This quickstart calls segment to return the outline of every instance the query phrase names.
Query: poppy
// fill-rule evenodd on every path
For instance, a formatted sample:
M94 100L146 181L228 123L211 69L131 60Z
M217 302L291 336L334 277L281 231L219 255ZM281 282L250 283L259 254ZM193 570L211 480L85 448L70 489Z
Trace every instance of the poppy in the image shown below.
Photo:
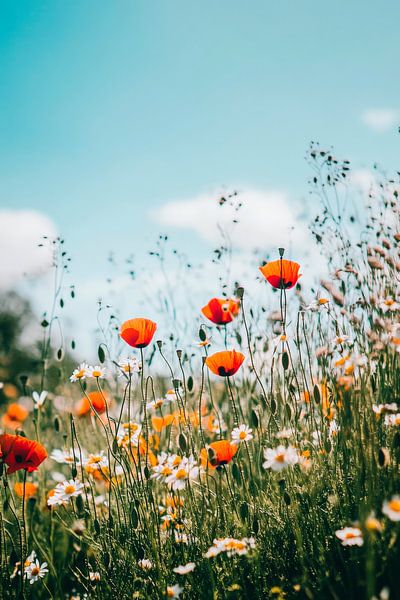
M154 431L159 432L160 432L165 428L172 424L173 424L176 419L176 415L174 414L169 414L162 417L154 416L151 419L152 424Z
M14 489L18 497L23 497L25 494L25 498L28 498L36 494L38 488L37 484L30 482L25 482L25 492L24 489L24 484L21 482L16 482L14 486Z
M237 452L237 446L226 440L220 440L210 444L207 448L203 448L200 453L200 462L205 469L208 465L214 468L218 466L224 465L229 463Z
M223 351L215 353L207 358L205 362L209 369L215 374L220 376L227 377L234 375L238 370L242 364L245 358L243 354L234 350L229 351Z
M238 315L239 309L239 302L233 299L228 299L212 298L207 305L202 308L201 311L206 318L218 325L230 323Z
M269 283L275 288L280 289L290 289L296 284L301 274L299 274L300 265L296 262L284 259L280 259L275 261L269 262L266 265L259 267L260 270Z
M108 397L106 393L98 391L92 391L87 394L88 397L85 396L75 404L75 413L79 416L83 416L89 413L92 409L91 404L97 413L101 414L105 412L106 408L106 400L108 403Z
M136 348L143 348L149 345L151 342L157 327L156 323L155 323L149 319L141 318L136 318L134 319L129 319L122 324L120 331L121 338L129 345Z
M7 411L2 417L2 423L5 428L16 430L22 426L22 422L26 419L29 413L23 406L17 403L11 403L8 407Z
M7 473L10 474L20 469L24 469L30 472L37 470L39 465L48 457L47 453L44 447L38 442L18 435L2 434L0 438L1 459L8 467Z

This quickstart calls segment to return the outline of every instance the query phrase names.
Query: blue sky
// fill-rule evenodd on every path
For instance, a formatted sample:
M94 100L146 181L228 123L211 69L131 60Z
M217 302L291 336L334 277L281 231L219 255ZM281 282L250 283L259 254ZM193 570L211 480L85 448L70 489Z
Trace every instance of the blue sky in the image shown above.
M0 7L0 208L5 209L32 209L48 216L66 239L73 256L77 281L90 271L100 276L106 272L105 259L111 248L121 256L148 250L160 229L156 211L170 201L193 198L221 185L284 191L294 202L306 196L309 171L303 157L310 139L333 145L338 155L351 159L358 168L369 168L376 160L390 170L396 169L399 143L395 116L400 108L398 27L400 6L396 1L376 3L355 0L328 3L314 0L273 2L254 0L249 2L168 0L63 2L55 0L2 0ZM190 230L168 230L187 249L198 255L210 245ZM363 113L375 109L389 112L390 126L381 128L367 125Z

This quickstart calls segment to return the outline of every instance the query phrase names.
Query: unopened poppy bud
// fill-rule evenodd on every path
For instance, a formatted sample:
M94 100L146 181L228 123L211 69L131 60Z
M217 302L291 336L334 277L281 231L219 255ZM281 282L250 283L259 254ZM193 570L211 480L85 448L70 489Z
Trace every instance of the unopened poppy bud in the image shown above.
M284 254L285 250L284 248L279 248L278 250L279 252L279 256L282 258Z
M163 344L162 340L157 340L157 342L156 342L159 349L163 348L162 347L162 343Z

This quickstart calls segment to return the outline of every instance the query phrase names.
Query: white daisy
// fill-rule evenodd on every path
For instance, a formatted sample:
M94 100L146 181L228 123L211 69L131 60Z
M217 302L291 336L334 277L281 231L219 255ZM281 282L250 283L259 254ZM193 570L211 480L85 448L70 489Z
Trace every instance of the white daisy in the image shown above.
M48 394L48 391L43 390L40 394L36 391L32 392L32 398L34 403L34 407L38 409L42 407L45 401Z
M173 569L174 572L180 575L185 575L191 572L195 569L196 565L195 563L191 562L190 562L185 565L179 565L178 567L174 568Z
M49 572L47 568L47 563L45 562L40 565L38 559L34 559L36 560L31 561L29 565L24 568L24 573L26 577L30 582L31 585L40 579L40 578L44 578L47 573Z
M118 362L119 369L118 376L123 376L124 375L128 377L134 373L137 373L141 371L142 366L140 362L136 357L132 356L124 359Z
M352 545L362 546L363 542L362 531L357 527L346 527L336 531L335 535L340 539L343 546L354 546Z
M142 559L138 561L138 566L143 570L148 571L146 570L150 570L153 568L153 564L151 560L147 559Z
M386 515L391 521L400 521L400 495L395 495L389 501L385 501L382 508L382 513Z
M98 379L103 379L106 377L107 373L106 369L98 365L94 366L89 366L87 370L88 371L87 376L88 377L92 377Z
M241 443L250 441L253 437L251 428L244 424L241 424L240 426L233 429L231 434L232 442L233 444L238 445Z
M278 472L287 467L296 464L299 460L299 456L297 450L292 446L286 447L280 444L276 449L268 448L264 450L264 455L265 461L262 466L266 469L270 468L274 471Z
M80 460L79 451L78 449L72 449L72 447L69 451L65 450L58 449L54 449L50 454L50 458L61 464L69 464L69 465L74 463L79 464Z
M54 494L48 498L47 504L50 506L56 505L63 504L67 502L72 498L79 496L83 493L84 485L78 479L72 479L58 484L54 490Z
M70 381L73 382L81 381L85 379L88 375L88 371L89 367L87 363L83 362L75 369L70 377Z
M167 586L166 594L167 598L171 599L175 599L179 598L179 597L183 590L184 589L177 584L173 585L175 586Z

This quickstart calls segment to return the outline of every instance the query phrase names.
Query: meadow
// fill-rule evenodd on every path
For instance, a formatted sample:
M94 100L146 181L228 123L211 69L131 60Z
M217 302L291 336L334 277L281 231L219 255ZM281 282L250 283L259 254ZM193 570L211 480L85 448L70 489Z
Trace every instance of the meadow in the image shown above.
M41 322L38 369L7 380L7 352L1 353L1 429L0 598L106 599L113 598L263 599L400 598L400 476L400 353L400 210L399 183L378 172L376 186L364 195L361 218L343 209L351 165L313 144L308 155L313 174L310 183L318 209L309 229L310 245L326 257L330 275L311 288L302 286L302 265L297 262L296 249L279 248L268 260L259 255L259 274L265 295L252 305L243 280L229 290L216 280L214 297L204 304L199 300L190 330L194 341L180 347L161 337L162 327L142 313L120 323L114 315L103 330L95 364L71 362L68 336L60 348L53 344L63 307L64 277L69 261L62 240L45 241L54 245L55 292L52 311Z

